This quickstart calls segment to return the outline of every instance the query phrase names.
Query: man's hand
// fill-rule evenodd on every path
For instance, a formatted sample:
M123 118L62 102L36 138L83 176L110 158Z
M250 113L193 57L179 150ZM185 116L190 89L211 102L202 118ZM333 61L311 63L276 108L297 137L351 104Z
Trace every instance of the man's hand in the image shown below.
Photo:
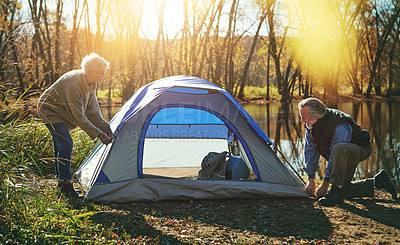
M323 181L323 183L319 189L318 188L316 195L317 193L317 198L320 199L318 198L324 197L326 196L330 185L330 183L326 181Z
M106 133L101 133L99 137L98 137L102 143L106 145L110 143L112 139L105 134Z
M104 132L110 139L112 139L114 135L109 125L108 126Z
M316 188L315 184L315 180L314 178L310 178L307 182L306 187L306 191L309 196L313 196L314 198L315 194L315 190Z

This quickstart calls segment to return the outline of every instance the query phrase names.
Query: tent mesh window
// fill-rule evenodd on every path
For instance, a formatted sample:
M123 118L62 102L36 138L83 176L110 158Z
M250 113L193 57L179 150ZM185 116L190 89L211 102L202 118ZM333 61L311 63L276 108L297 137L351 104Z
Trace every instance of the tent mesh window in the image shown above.
M158 177L196 179L198 178L198 173L202 167L202 160L211 152L228 152L239 157L240 153L237 141L234 136L230 134L228 128L223 121L211 113L200 109L181 107L171 107L159 110L151 120L146 133L144 145L143 166L143 171L144 177ZM231 162L228 153L226 161ZM232 179L232 174L229 174L228 178Z

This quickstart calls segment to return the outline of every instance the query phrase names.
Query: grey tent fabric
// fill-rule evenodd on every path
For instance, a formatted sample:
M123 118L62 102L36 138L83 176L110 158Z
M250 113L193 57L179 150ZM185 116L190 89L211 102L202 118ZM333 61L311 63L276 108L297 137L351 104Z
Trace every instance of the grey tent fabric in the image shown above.
M110 122L115 138L112 143L106 146L99 144L75 173L85 193L86 198L105 201L116 201L169 200L197 198L202 199L284 197L290 196L307 197L302 181L282 163L271 148L273 144L259 126L236 100L223 89L202 79L188 76L172 76L144 86L128 100ZM154 156L161 162L168 162L168 166L175 166L175 161L167 158L175 156L188 161L186 166L183 160L178 167L197 166L201 169L201 159L195 160L195 156L205 156L209 152L221 152L225 150L214 148L225 140L226 144L223 148L227 150L231 135L237 140L240 156L248 167L254 178L242 181L226 180L216 180L208 181L192 179L174 179L146 178L144 171L147 164L152 159L152 155L146 155L146 149L154 149L152 143L158 143ZM186 145L196 143L196 147L181 151L186 139Z
M231 181L221 180L208 181L200 180L172 179L137 179L127 181L112 183L106 183L95 185L89 194L95 196L97 201L132 202L154 201L167 200L193 200L236 199L240 198L249 199L276 198L287 197L305 197L307 196L302 188L290 185L284 186L277 184L258 182Z

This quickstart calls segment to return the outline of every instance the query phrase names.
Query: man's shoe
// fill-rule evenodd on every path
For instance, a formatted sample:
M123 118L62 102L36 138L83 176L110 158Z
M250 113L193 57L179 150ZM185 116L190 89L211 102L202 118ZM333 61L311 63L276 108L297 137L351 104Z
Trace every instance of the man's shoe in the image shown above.
M80 196L75 190L73 187L73 186L72 182L60 182L59 181L58 186L60 190L65 196L65 197L70 198L80 198Z
M342 193L344 199L350 199L355 198L366 197L373 198L374 196L374 186L373 179L364 179L362 180L354 181L346 185L341 187Z
M380 188L385 190L391 194L393 199L396 199L397 197L397 193L396 189L394 185L390 179L386 171L385 170L381 170L379 173L374 176L375 184L375 188Z
M324 197L320 198L318 201L319 204L323 206L334 206L340 204L342 204L344 199L340 188L336 186L332 185L330 192Z

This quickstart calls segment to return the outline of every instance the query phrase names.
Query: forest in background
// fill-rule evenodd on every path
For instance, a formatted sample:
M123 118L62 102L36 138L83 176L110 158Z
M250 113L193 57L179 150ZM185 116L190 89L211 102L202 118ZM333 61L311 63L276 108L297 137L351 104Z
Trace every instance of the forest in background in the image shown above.
M170 0L152 0L154 14L153 28L157 28L155 37L147 37L144 31L150 1L140 0L72 0L5 0L0 3L0 77L1 102L11 98L36 96L65 72L79 68L81 59L88 53L96 52L111 62L111 67L100 88L108 91L109 103L116 88L125 102L139 87L163 77L175 75L191 75L205 79L222 87L239 99L245 98L244 87L250 86L266 87L265 98L269 100L269 89L272 85L277 87L281 101L291 101L294 93L304 97L319 93L334 95L342 93L370 98L374 95L387 96L400 95L400 50L399 46L400 20L400 2L394 0L181 0L181 8L175 9L183 18L176 33L167 33L165 11L168 6L175 3Z

